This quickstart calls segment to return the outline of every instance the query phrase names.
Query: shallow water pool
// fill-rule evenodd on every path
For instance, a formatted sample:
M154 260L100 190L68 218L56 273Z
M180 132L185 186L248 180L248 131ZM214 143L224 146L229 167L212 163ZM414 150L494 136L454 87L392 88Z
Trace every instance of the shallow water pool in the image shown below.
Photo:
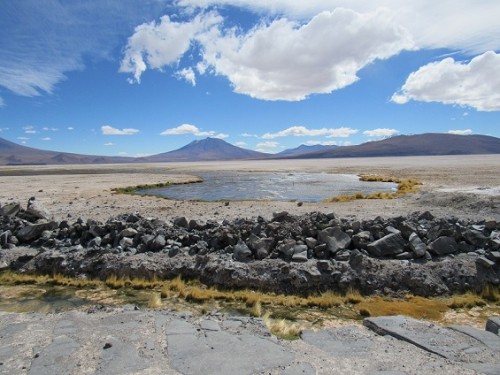
M179 185L137 191L139 194L150 195L157 195L176 200L198 200L207 201L230 200L258 200L318 202L340 194L369 193L384 191L394 191L398 185L394 183L359 181L359 176L344 174L310 173L280 173L258 172L205 172L198 175L204 179L202 183Z

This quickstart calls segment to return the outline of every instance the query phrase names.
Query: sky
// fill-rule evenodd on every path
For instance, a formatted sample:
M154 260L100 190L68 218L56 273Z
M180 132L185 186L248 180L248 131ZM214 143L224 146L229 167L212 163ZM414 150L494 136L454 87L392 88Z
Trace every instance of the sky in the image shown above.
M216 137L244 148L272 153L306 144L354 145L397 135L427 133L482 134L500 137L500 1L496 0L263 0L18 0L0 2L0 137L31 147L80 154L142 156L174 150L196 139Z

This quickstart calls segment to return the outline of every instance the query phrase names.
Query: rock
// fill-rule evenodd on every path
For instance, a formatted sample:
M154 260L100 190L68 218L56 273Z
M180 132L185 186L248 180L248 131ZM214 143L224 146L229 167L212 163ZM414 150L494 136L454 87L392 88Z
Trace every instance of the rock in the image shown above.
M315 238L311 237L306 237L305 240L306 244L309 248L314 249L318 242Z
M466 230L462 235L468 243L477 247L484 247L484 246L488 240L488 239L481 231L475 230Z
M51 220L50 222L28 225L22 228L16 233L16 237L22 242L29 242L34 240L40 237L44 231L49 230L54 230L58 228L58 223Z
M166 240L164 235L159 234L151 241L149 242L149 246L152 251L159 251L163 249L166 245Z
M0 207L0 216L4 216L13 217L17 215L20 211L21 207L19 203L10 203Z
M366 249L367 245L374 240L373 239L373 238L370 231L363 231L353 235L352 239L352 243L355 249Z
M491 317L487 320L486 327L486 331L488 331L498 335L500 335L500 317Z
M416 233L412 233L409 237L409 244L410 248L413 252L414 253L416 258L421 258L425 256L427 250L427 246L425 244Z
M120 237L135 237L137 235L138 231L136 229L132 228L126 228L120 233Z
M90 247L98 247L100 246L102 242L102 238L98 236L89 241L87 246Z
M245 243L241 240L235 245L234 246L233 255L233 259L240 262L247 262L253 260L253 257L252 252Z
M367 249L370 254L377 257L381 257L390 256L404 252L405 243L404 239L400 233L394 233L383 237L380 239L368 244Z
M294 254L294 248L296 244L297 243L293 240L287 240L283 243L278 245L277 248L278 252L284 255L285 259L291 259Z
M186 217L177 217L173 220L173 224L176 226L184 228L188 228L189 226L188 219L187 221Z
M297 201L297 206L300 207L303 205L303 202L299 201L298 203Z
M495 266L495 262L486 258L485 256L478 256L476 260L476 264L485 268L492 268Z
M339 227L335 227L331 230L327 229L322 231L318 233L318 238L321 243L325 243L329 252L334 255L340 250L347 249L351 242L351 237L340 229Z
M47 209L40 204L40 203L36 201L35 197L31 197L29 201L27 206L26 213L30 215L36 219L50 220L51 219L51 215Z
M458 248L458 245L454 238L442 236L437 238L437 239L430 243L428 247L430 252L438 256L450 254L457 252Z
M293 252L292 259L292 261L301 262L305 262L308 260L307 253L308 248L307 245L295 245Z

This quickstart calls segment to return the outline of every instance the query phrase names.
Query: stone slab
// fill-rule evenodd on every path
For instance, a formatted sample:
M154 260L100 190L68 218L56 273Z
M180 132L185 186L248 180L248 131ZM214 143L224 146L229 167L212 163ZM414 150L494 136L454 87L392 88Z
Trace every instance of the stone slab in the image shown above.
M346 356L353 355L358 355L366 352L370 350L373 344L372 339L358 328L356 327L339 327L341 328L327 329L319 331L306 330L301 333L301 339L309 344L317 347L327 352L334 354L341 354Z
M462 362L473 362L477 358L485 360L492 356L495 361L494 353L482 343L470 336L457 331L438 326L431 323L402 316L390 316L388 317L382 317L366 318L363 323L367 327L371 329L375 332L382 335L389 335L412 344L429 352L451 360Z
M479 341L489 348L495 351L500 352L500 336L490 332L477 329L473 327L467 326L451 326L447 328L460 332L470 336Z
M275 367L289 365L293 359L294 355L281 346L266 339L247 334L236 335L221 331L197 331L195 326L187 322L174 319L167 327L167 342L168 358L170 366L184 375L202 375L209 374L228 375L239 374L243 375L266 371Z
M495 334L499 335L500 333L500 317L490 317L487 321L486 326L486 330Z

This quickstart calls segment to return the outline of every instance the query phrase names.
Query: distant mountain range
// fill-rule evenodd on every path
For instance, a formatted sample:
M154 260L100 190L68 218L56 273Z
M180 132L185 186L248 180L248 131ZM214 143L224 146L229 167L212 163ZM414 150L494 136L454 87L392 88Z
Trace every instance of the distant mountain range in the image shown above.
M0 165L41 165L64 164L104 164L133 162L135 158L86 155L42 150L28 147L11 142L0 137Z
M0 165L11 165L80 164L130 163L143 162L171 162L262 159L327 158L364 157L435 155L500 154L500 138L481 135L457 135L449 134L430 133L417 135L401 135L378 141L374 141L354 146L328 146L316 145L310 146L302 145L296 148L283 151L277 154L268 154L241 148L217 138L209 138L194 141L176 150L142 158L134 158L84 155L35 149L17 144L4 139L0 138Z
M336 158L359 157L413 156L438 155L456 155L479 154L500 154L500 138L481 135L460 135L436 133L428 133L416 135L402 135L393 137L378 141L367 142L356 146L343 146L332 150L320 151L294 157L301 158Z
M331 145L322 145L318 144L314 145L305 145L303 144L296 148L288 149L287 149L278 153L278 154L275 155L284 156L290 156L294 155L294 156L306 154L316 152L331 150L336 148L339 146Z
M207 138L200 140L196 140L179 149L173 151L162 153L155 155L141 158L140 161L153 162L172 162L195 161L237 160L242 159L260 159L269 157L271 155L268 154L246 149L235 146L218 138Z

